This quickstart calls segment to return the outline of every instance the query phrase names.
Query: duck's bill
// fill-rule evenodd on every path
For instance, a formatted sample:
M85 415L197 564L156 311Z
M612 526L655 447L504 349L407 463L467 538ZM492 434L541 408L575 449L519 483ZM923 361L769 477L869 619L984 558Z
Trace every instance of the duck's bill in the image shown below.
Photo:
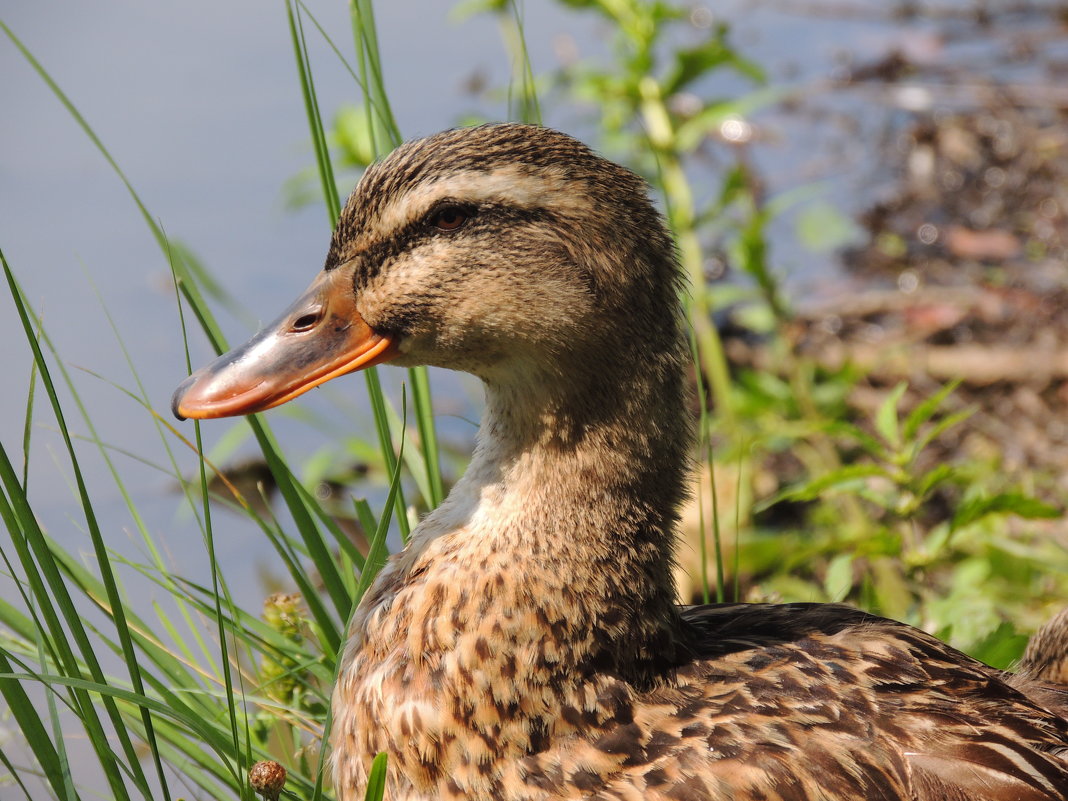
M243 345L223 355L191 375L175 390L171 408L178 419L235 416L262 411L284 403L337 376L388 361L398 354L392 339L372 331L356 310L351 271L341 268L322 273L305 293L276 321Z

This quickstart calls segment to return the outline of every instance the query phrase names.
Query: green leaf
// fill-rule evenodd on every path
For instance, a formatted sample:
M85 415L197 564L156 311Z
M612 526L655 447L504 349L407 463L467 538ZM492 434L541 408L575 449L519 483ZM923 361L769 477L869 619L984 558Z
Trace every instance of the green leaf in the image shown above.
M576 9L588 9L592 8L600 10L600 4L595 0L561 0L561 4L568 7Z
M375 161L376 155L373 138L372 125L366 109L345 105L335 113L332 133L334 139L341 149L344 163L348 166L365 167Z
M676 132L677 149L684 154L692 153L709 135L718 131L723 122L732 117L747 118L762 109L781 101L787 94L782 87L764 87L741 96L711 102L695 114L678 122Z
M875 420L876 429L889 445L895 449L900 448L901 442L898 420L898 410L899 404L907 388L907 382L901 382L887 395L877 412Z
M780 596L784 602L826 602L826 595L818 584L793 576L778 574L770 577L765 581L761 583L761 588L770 593L774 593Z
M733 321L742 326L744 330L751 332L756 336L765 335L770 335L774 332L777 321L771 308L767 304L754 304L742 305L733 311Z
M902 573L899 560L887 557L880 557L872 560L871 567L873 578L873 590L879 614L898 620L906 620L913 601L912 593Z
M485 13L504 13L508 7L509 0L463 0L453 6L449 13L450 21L454 23L464 22L470 17Z
M961 381L957 379L947 383L939 390L916 406L908 415L903 426L903 436L906 442L911 441L915 436L921 426L930 420L946 398L960 385Z
M853 585L853 554L843 553L834 557L828 565L824 581L824 587L829 600L833 602L840 602L847 597Z
M829 435L844 437L854 440L870 455L879 458L886 458L885 444L880 440L859 427L845 421L832 421L825 426L825 430Z
M663 82L663 95L670 95L678 92L694 81L708 73L725 65L761 84L766 79L763 70L754 63L741 57L724 42L725 27L721 27L715 36L695 47L677 50L674 54L674 63L668 75Z
M921 477L916 485L915 490L918 497L922 499L928 495L934 488L952 478L956 475L956 469L949 464L941 463L926 473Z
M920 434L913 444L911 458L914 459L931 442L944 432L957 425L972 416L978 407L972 406L946 416Z
M1062 516L1062 510L1030 496L1009 492L987 497L979 497L963 503L956 511L950 527L955 531L972 524L986 517L997 514L1011 514L1028 519L1053 519Z
M802 501L815 500L827 492L853 485L873 477L888 477L887 471L878 465L872 464L856 464L842 467L825 474L815 479L797 484L782 491L770 499L760 503L756 510L761 511L783 500Z
M974 646L968 649L971 656L993 667L1004 670L1009 668L1020 659L1027 645L1029 638L1025 635L1017 632L1012 623L1005 621Z

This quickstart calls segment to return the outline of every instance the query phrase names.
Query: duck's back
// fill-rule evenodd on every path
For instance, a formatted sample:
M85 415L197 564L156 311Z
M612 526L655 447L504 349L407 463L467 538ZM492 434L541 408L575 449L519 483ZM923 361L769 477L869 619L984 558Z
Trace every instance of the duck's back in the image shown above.
M598 706L615 711L595 739L565 740L522 762L526 781L563 796L621 799L758 801L878 801L1062 801L1068 798L1068 722L1009 684L1002 673L967 657L917 629L838 605L793 604L789 605L713 605L689 608L682 615L694 634L695 658L654 689L631 695L621 684L603 686Z

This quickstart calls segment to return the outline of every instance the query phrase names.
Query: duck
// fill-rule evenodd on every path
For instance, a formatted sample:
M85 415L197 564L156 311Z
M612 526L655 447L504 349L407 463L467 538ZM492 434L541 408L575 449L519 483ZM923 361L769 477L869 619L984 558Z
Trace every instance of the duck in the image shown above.
M1068 797L1068 688L1045 673L1062 659L1032 653L1029 673L1009 674L976 661L917 628L833 603L677 605L672 573L675 531L691 468L693 427L687 405L688 346L680 294L685 288L673 242L643 180L570 136L546 127L502 122L447 131L408 142L365 171L336 223L323 271L287 311L249 341L189 376L173 394L173 412L181 419L260 413L335 377L379 364L435 366L474 374L485 387L485 407L470 464L444 501L417 524L406 547L390 558L356 608L340 659L330 736L334 790L341 801L362 799L372 758L387 753L386 797L395 801L433 799L679 801L1062 801ZM1043 640L1063 648L1063 636Z

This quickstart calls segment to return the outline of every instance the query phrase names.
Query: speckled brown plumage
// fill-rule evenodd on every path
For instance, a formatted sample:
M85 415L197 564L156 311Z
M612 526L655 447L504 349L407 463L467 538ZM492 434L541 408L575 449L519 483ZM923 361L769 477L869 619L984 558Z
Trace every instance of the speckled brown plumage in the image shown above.
M1006 676L1006 681L1024 692L1041 706L1068 720L1068 609L1064 609L1037 632L1031 639L1015 672Z
M407 144L366 173L341 216L326 269L352 269L356 306L371 328L399 344L398 364L431 364L472 372L486 385L487 405L471 465L444 503L420 524L407 548L389 561L356 612L334 695L333 760L336 792L343 801L362 799L367 766L378 751L389 753L388 799L650 799L654 801L1055 801L1068 797L1068 721L1054 709L1059 688L1045 676L1009 676L984 666L917 630L843 607L817 605L676 607L670 569L673 529L686 482L691 437L682 375L687 353L678 307L679 275L672 244L640 180L561 133L524 125L498 125L452 131Z

